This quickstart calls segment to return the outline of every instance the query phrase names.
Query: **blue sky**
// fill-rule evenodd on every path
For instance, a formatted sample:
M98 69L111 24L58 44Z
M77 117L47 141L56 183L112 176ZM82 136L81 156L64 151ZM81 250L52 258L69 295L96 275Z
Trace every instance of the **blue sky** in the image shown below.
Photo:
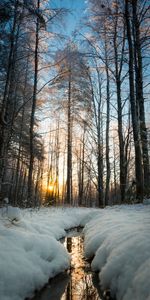
M69 35L71 35L71 32L74 31L75 28L78 23L79 25L80 18L84 15L84 11L86 7L85 0L52 0L51 3L56 7L63 7L68 9L72 12L71 14L67 16L66 21L66 33Z

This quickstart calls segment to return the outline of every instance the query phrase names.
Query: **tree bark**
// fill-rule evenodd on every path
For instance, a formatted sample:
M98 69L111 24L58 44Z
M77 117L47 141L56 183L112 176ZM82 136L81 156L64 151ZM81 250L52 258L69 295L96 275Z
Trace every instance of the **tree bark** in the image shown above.
M131 114L132 118L133 136L134 140L135 156L135 166L136 186L136 195L137 199L141 201L143 198L143 179L142 158L140 145L139 130L137 115L136 108L135 94L134 81L134 59L133 50L134 52L133 45L131 31L130 17L129 14L129 0L125 0L125 16L127 32L127 37L129 49L129 78L130 94Z
M109 197L110 179L110 164L109 151L110 153L109 144L109 136L110 118L110 81L108 65L107 48L107 42L105 39L105 57L106 63L105 61L106 75L106 95L107 99L106 114L106 181L105 198L105 205L107 206L109 203ZM106 37L105 38L106 40Z
M68 132L67 149L67 198L66 200L67 204L71 204L72 198L71 200L72 188L72 124L71 107L71 70L69 70L68 88Z
M137 103L140 122L140 133L142 148L143 170L144 168L144 196L148 196L150 192L150 185L149 187L150 179L150 170L149 161L148 146L147 131L145 119L144 99L143 92L143 76L142 69L143 71L142 56L141 52L140 33L140 24L137 15L137 0L133 0L132 2L133 22L134 41L135 57L135 65L136 65L135 69L136 75L135 73L136 79L136 103Z
M2 104L0 115L0 195L2 192L2 183L3 177L5 170L5 153L7 153L7 141L8 121L7 110L6 110L8 103L8 98L10 83L11 75L13 67L14 62L13 60L13 56L15 45L15 34L17 22L17 16L18 0L15 1L14 10L14 14L12 30L11 32L10 49L9 53L7 70L6 79Z
M85 149L85 136L86 126L84 123L84 131L83 133L82 144L80 144L80 149L79 166L79 177L78 175L79 181L79 203L80 207L83 203L83 199L84 185L84 165Z
M97 127L97 138L98 146L97 144L98 152L97 158L98 174L98 199L99 207L103 207L104 203L103 202L104 198L103 185L103 149L102 140L101 133L102 135L101 124L101 103L102 97L100 77L99 70L97 70L98 76L98 80L99 98L98 106Z
M120 67L119 68L118 57L117 33L118 19L118 15L116 18L115 25L114 38L114 42L115 62L115 78L116 82L117 98L117 103L118 123L118 128L119 148L119 153L120 161L119 159L120 169L120 188L121 196L121 200L123 203L125 199L126 179L126 175L127 177L126 170L126 165L127 163L125 159L125 144L123 136L122 117L122 107L121 88L121 72L123 57L123 52L122 55L120 65ZM118 12L119 11L115 12L118 13ZM121 42L124 43L124 41Z
M35 43L34 62L35 66L34 67L34 79L33 94L32 107L31 111L30 128L30 159L29 163L28 182L28 203L29 205L32 204L33 198L33 186L32 177L34 161L34 133L35 115L36 105L37 97L36 92L37 94L37 89L38 71L38 55L39 37L39 20L37 17L36 24L36 30ZM37 8L39 11L40 5L40 0L38 0L37 3Z

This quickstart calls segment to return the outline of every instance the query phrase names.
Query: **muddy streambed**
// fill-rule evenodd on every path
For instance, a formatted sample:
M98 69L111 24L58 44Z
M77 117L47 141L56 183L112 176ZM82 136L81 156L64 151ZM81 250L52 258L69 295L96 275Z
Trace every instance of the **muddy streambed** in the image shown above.
M104 299L101 292L99 288L98 279L98 275L92 272L89 263L85 260L84 256L83 241L83 237L82 232L77 229L67 233L67 235L62 241L65 247L71 256L71 264L70 269L66 272L60 274L54 278L50 280L48 284L39 292L31 300L100 300Z

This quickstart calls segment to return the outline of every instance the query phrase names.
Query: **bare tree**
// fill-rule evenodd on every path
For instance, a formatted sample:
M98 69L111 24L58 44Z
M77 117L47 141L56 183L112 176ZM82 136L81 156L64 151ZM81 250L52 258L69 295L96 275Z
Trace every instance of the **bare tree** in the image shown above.
M136 193L137 199L142 200L143 198L143 178L142 157L140 144L139 127L137 115L136 106L135 92L134 83L134 46L133 46L131 26L129 14L129 1L125 0L125 16L127 31L127 37L129 49L129 76L130 94L131 114L132 118L133 134L134 139L135 155L135 164L136 184Z

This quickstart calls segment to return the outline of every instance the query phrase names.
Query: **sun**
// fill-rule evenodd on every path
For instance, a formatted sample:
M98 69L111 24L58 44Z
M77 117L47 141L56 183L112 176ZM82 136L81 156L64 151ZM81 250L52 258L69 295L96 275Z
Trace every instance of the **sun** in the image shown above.
M49 192L53 192L54 188L54 185L53 184L49 184L48 188Z

